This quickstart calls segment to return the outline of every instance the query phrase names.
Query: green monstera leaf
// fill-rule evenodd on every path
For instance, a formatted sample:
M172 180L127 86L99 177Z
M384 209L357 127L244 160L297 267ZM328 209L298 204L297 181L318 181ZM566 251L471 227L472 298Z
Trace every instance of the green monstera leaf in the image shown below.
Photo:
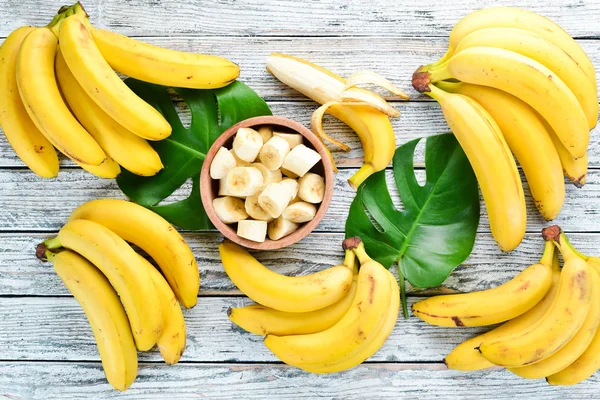
M173 224L183 229L194 230L203 230L213 228L203 208L200 195L199 174L206 154L217 137L227 129L240 121L256 116L271 115L269 107L252 89L238 81L220 89L210 90L174 89L187 105L191 114L191 122L188 128L184 127L168 92L164 87L136 80L131 78L126 80L127 85L142 98L162 113L172 127L172 133L167 139L150 143L160 156L164 167L157 175L150 177L138 176L124 170L117 179L118 186L129 199L159 214ZM159 204L172 194L190 178L193 182L191 194L186 199L168 204Z
M479 221L479 195L476 177L462 149L451 133L427 138L425 148L426 182L422 187L416 180L413 162L415 148L421 139L410 141L397 149L393 159L394 180L404 207L403 212L395 208L388 190L384 170L372 175L360 186L352 203L346 225L346 237L359 236L363 241L368 254L388 269L397 261L405 313L407 317L404 289L404 277L415 287L426 288L441 285L454 268L460 264L468 257L472 250Z

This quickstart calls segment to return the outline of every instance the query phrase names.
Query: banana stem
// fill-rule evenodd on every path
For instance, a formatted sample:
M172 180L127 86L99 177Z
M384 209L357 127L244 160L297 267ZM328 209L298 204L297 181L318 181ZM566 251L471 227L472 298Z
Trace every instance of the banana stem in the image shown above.
M343 264L354 272L356 269L356 255L355 255L353 250L349 249L345 250L345 256Z
M62 247L62 244L57 236L53 238L45 240L42 244L48 249L57 249Z
M548 266L552 265L553 259L554 258L555 246L553 242L549 241L547 241L546 243L545 241L545 246L544 250L540 263L544 265L548 265Z
M401 270L399 262L395 265L397 265L398 278L398 282L400 290L400 294L403 312L404 319L408 319L409 317L407 305L406 296L405 279Z

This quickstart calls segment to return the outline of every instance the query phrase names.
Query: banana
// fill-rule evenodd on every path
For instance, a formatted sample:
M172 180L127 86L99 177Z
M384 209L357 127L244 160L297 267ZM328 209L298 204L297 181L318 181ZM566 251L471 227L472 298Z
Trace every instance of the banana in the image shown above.
M258 202L261 208L272 218L278 218L283 212L289 204L291 200L295 198L293 188L283 182L287 180L282 180L281 182L268 184L260 194L258 197Z
M300 144L289 151L285 157L282 166L286 170L290 171L299 177L303 176L322 159L321 158L320 154L314 150L302 144Z
M592 299L592 281L588 265L585 261L564 244L566 236L560 232L559 228L555 226L543 230L546 240L552 240L560 250L565 261L561 274L558 291L555 300L544 316L532 326L507 338L483 341L479 348L483 356L494 364L507 367L517 367L529 365L543 360L553 355L571 340L579 330L584 322L589 311Z
M58 176L59 164L56 152L51 144L33 122L29 116L20 97L16 77L16 68L19 48L27 35L35 29L35 27L25 26L15 30L8 36L0 47L0 125L9 143L19 158L36 174L44 178L52 178Z
M453 56L438 69L428 72L417 73L413 77L413 84L418 91L427 91L427 83L451 79L457 79L463 82L493 87L508 92L531 106L548 122L567 149L576 158L583 157L586 153L589 141L589 131L587 119L576 97L566 84L552 71L533 59L511 51L492 47L472 47L463 50Z
M84 15L77 13L65 18L59 26L59 39L62 53L66 63L80 85L96 104L113 119L129 131L145 139L154 140L160 140L169 136L171 132L171 126L159 112L135 94L121 79L113 70L102 56L91 35L89 26L84 19Z
M228 196L224 197L218 197L213 200L213 208L218 218L223 222L227 224L237 223L238 222L244 220L249 216L245 209L246 209L244 201L239 198Z
M57 37L49 27L40 27L33 30L26 36L21 45L17 58L16 75L19 92L27 113L39 130L57 149L72 159L84 164L98 166L106 159L106 155L99 145L73 116L63 100L56 81L54 64L57 46Z
M435 296L415 303L412 307L413 314L432 325L452 327L475 326L484 326L503 322L516 317L526 312L535 306L546 294L551 286L553 274L550 263L542 261L552 259L554 248L553 242L546 242L543 258L541 262L530 266L509 281L495 288L463 294ZM500 303L503 307L497 307Z
M98 48L110 66L119 72L140 80L166 86L202 89L213 89L225 86L234 81L239 75L240 70L239 66L224 58L216 56L190 53L161 48L112 32L100 29L92 29L91 33Z
M579 331L559 350L551 356L531 365L515 368L509 368L509 371L519 376L530 379L534 379L543 378L559 372L567 367L577 360L584 352L588 348L596 333L600 322L600 277L594 268L590 267L590 271L592 280L592 299L589 311Z
M463 95L447 93L430 84L430 91L425 92L440 104L445 118L469 160L478 180L487 208L492 234L502 251L511 251L517 247L524 236L526 227L526 214L524 194L518 170L510 150L503 137L499 128L488 113L475 101Z
M561 162L564 174L577 188L581 188L585 185L588 166L588 157L587 153L582 157L576 159L572 155L565 147L549 125L544 121L542 121L549 133Z
M351 287L353 273L345 265L338 265L322 271L308 275L295 277L284 276L274 272L265 267L241 247L229 242L224 242L219 245L220 256L226 273L236 286L249 298L260 304L280 311L293 312L307 312L317 310L328 306L342 299Z
M253 163L249 165L260 170L263 176L263 185L260 190L262 191L267 184L274 182L280 182L282 179L282 174L281 169L271 170L264 165L260 163Z
M229 150L222 146L216 153L210 166L210 177L213 179L221 179L226 177L227 173L236 167L236 160Z
M257 193L263 185L263 176L260 170L254 167L249 166L245 167L236 167L228 172L225 178L225 183L227 192L234 196L241 197L251 196Z
M255 161L263 145L263 141L262 137L258 132L251 128L240 128L237 132L233 141L233 150L236 156L243 161L250 163Z
M244 166L249 166L253 163L242 160L236 155L235 151L231 151L231 153L236 161L236 165L237 167Z
M345 252L344 265L353 271L353 282L347 294L339 301L327 307L310 312L300 313L292 313L280 311L256 304L240 308L229 308L227 312L230 320L243 329L251 333L264 336L269 334L281 336L314 333L323 331L333 326L345 315L353 301L357 289L358 269L354 252L350 249Z
M325 187L324 178L317 174L312 173L308 173L298 180L299 187L298 194L300 199L309 203L317 204L322 202L324 197Z
M196 304L200 283L198 268L194 255L185 240L170 223L157 214L137 204L123 200L111 199L101 199L87 202L81 205L72 212L69 221L84 219L94 221L105 226L125 240L138 246L152 257L156 262L173 290L184 307L191 308Z
M242 220L238 222L237 233L238 236L252 241L261 243L264 242L267 234L267 221L249 220Z
M281 216L268 223L268 235L271 240L278 240L292 233L298 229L299 225L283 218L282 216Z
M551 220L557 217L562 207L565 197L565 187L560 158L555 148L551 137L540 117L531 107L515 97L503 91L489 87L463 83L437 82L436 86L447 92L465 95L472 98L484 108L497 123L508 145L519 162L527 179L535 205L546 220Z
M55 65L57 79L61 90L68 105L75 116L83 126L104 150L108 156L129 171L139 176L152 176L157 174L163 167L160 157L147 141L128 131L103 111L86 93L70 71L59 48L57 55Z
M279 136L274 136L264 144L259 154L260 162L270 170L279 170L283 163L286 156L290 151L290 146L287 141Z
M589 129L593 129L597 125L598 115L598 99L596 88L590 84L582 84L588 81L586 74L569 54L547 39L540 35L523 29L511 28L488 28L479 30L464 37L459 43L456 49L456 53L468 48L481 46L499 48L515 52L539 62L553 72L566 84L576 97L586 116Z
M289 205L283 212L282 215L283 218L295 223L302 223L307 222L311 220L315 217L317 210L316 205L309 203L300 201Z
M267 212L263 210L258 201L259 193L251 196L246 197L244 204L245 210L248 215L253 219L262 221L271 222L273 219Z
M100 165L96 166L88 165L80 163L75 161L81 168L90 173L98 177L106 179L114 179L120 174L121 170L120 165L111 158L107 157Z
M138 368L137 352L128 319L119 297L105 276L88 261L79 255L69 250L65 250L57 254L47 251L46 255L48 259L52 263L57 274L82 307L92 328L106 377L111 386L120 391L126 390L135 380Z
M261 126L258 130L258 132L261 136L264 145L273 135L273 130L271 126L265 125L266 126Z
M294 134L278 132L273 132L273 136L281 137L282 138L287 141L291 149L303 143L304 140L302 135L300 134Z
M61 228L57 237L44 242L50 250L62 247L72 250L80 254L96 266L107 278L118 293L127 313L137 348L142 351L150 350L157 341L160 336L163 324L160 305L155 295L155 287L146 265L140 261L137 253L121 238L107 228L95 222L81 219L71 221Z

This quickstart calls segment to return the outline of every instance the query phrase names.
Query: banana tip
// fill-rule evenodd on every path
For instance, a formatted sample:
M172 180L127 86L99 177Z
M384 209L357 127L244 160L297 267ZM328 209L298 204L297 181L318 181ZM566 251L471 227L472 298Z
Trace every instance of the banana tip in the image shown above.
M429 84L431 83L430 78L430 73L426 71L421 71L422 65L417 70L412 77L412 84L415 90L421 93L428 92L430 91Z
M544 228L542 231L542 235L545 241L550 241L559 242L559 240L561 232L561 228L557 225L552 225L552 226Z
M352 237L344 240L342 244L343 250L350 250L355 249L359 246L362 241L359 237Z
M36 246L36 253L35 253L37 258L42 261L45 262L47 261L46 252L47 248L44 242L40 243Z
M232 307L228 307L227 312L227 316L230 317L231 317L232 311Z

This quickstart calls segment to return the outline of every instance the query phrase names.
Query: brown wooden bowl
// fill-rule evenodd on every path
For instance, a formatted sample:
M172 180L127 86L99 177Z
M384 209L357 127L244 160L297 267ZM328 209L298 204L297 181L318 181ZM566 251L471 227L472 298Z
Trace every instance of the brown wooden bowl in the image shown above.
M313 231L323 218L329 206L333 191L334 184L333 165L326 151L325 145L321 141L313 132L298 122L283 117L273 116L261 116L252 118L242 121L226 130L214 143L206 155L201 171L200 182L201 197L204 208L209 218L214 225L225 237L238 244L247 248L263 250L279 249L295 243L301 240ZM278 240L274 241L267 237L263 243L251 241L238 236L235 229L236 224L225 224L217 216L213 207L213 200L218 194L218 181L211 178L209 172L210 166L218 150L223 146L229 149L232 147L233 137L240 128L249 128L258 127L264 125L270 125L280 129L284 132L299 133L306 139L304 144L316 150L321 156L321 161L310 170L324 177L325 183L324 199L318 206L317 213L313 219L303 224L294 232Z

